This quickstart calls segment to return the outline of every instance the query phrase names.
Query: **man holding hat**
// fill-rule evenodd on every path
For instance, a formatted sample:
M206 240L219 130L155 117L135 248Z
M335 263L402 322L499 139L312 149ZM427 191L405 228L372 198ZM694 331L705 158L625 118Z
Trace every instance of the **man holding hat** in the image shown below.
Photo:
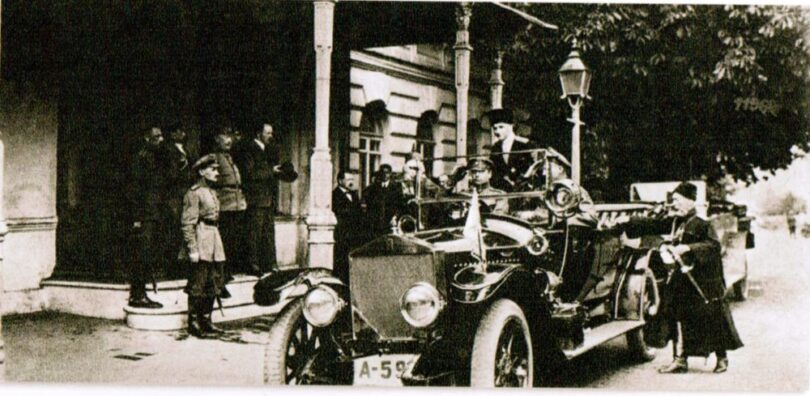
M496 188L511 192L518 182L521 175L525 173L534 161L531 153L523 153L511 154L516 152L533 149L534 145L526 138L515 134L514 129L514 117L512 111L508 109L494 109L487 114L490 122L492 135L493 145L490 157L493 164L493 174L492 185Z
M659 314L671 330L667 336L673 343L674 359L672 363L659 369L659 373L683 373L688 371L687 356L707 356L714 352L717 358L714 373L726 372L728 368L727 350L733 350L743 346L736 329L727 303L723 298L725 294L725 283L721 255L721 245L715 232L710 223L696 215L695 204L697 197L697 186L688 182L682 182L673 191L670 213L664 218L635 217L619 221L630 238L646 235L658 235L669 234L672 242L671 248L659 250L662 263L671 270L666 286L662 291L662 304Z
M470 160L468 167L468 172L470 176L470 188L466 191L461 193L466 195L472 193L472 189L476 190L479 196L485 195L504 194L504 191L493 187L490 184L492 176L493 162L485 158L475 158ZM488 197L479 199L483 203L482 207L483 211L496 214L507 214L509 210L509 201L505 198Z
M277 182L277 178L284 172L279 162L279 154L274 142L274 130L272 124L262 123L256 129L254 139L244 141L237 153L236 159L242 178L242 185L247 203L246 217L247 229L246 241L247 245L247 272L253 275L260 276L265 273L277 269L275 243L274 214Z
M183 199L182 230L187 254L191 267L185 291L188 295L188 331L190 335L202 338L222 333L222 331L213 325L211 319L215 299L219 298L224 286L224 264L226 259L222 241L218 228L220 205L216 192L212 187L219 175L217 160L214 155L209 154L201 158L191 168L198 176L197 182L187 191Z

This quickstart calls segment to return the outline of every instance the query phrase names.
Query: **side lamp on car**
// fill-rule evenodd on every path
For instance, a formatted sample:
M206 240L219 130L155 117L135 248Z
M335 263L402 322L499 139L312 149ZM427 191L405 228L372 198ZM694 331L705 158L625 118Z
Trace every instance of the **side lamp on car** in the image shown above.
M420 282L415 284L405 291L400 299L401 313L404 319L412 326L418 328L424 328L430 325L435 321L446 304L437 289L428 283Z
M569 179L565 179L554 182L550 188L545 199L546 205L551 212L557 217L562 218L567 218L572 216L582 201L582 192L579 186Z
M346 304L333 289L325 286L318 286L307 294L304 300L303 314L308 323L316 327L324 327L330 325L335 319L338 313Z

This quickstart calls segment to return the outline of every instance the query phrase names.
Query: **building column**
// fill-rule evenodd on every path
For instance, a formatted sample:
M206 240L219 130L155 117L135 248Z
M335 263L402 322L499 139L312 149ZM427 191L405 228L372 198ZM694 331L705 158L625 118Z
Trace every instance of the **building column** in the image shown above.
M334 1L318 0L314 2L314 47L316 55L315 118L315 143L310 163L310 194L308 215L306 221L308 228L308 267L332 268L334 240L333 232L336 224L336 219L331 209L332 165L329 144L330 95L331 75L331 58L333 42Z
M4 293L3 275L4 247L4 241L8 231L4 210L4 144L2 140L2 131L0 131L0 303L1 305ZM4 343L2 335L2 311L0 308L0 383L5 382L5 360ZM0 24L2 20L2 0L0 0ZM0 58L2 55L2 46L0 43Z
M493 68L489 79L490 91L490 103L492 109L499 109L503 108L503 89L505 84L502 77L502 65L504 50L498 49L495 54Z
M469 27L472 11L472 4L463 1L456 9L457 27L456 42L454 47L455 53L456 101L456 152L458 156L466 155L467 147L467 130L469 93L470 65L471 53L473 49L469 41ZM456 163L461 164L466 163L466 159L460 158Z

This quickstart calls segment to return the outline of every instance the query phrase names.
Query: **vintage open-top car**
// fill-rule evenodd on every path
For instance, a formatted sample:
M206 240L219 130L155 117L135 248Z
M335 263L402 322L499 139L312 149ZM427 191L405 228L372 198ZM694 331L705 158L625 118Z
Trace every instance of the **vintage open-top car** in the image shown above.
M535 150L536 162L523 191L478 196L478 202L466 195L451 194L417 199L417 215L401 219L394 233L378 237L351 253L348 285L332 276L329 270L315 269L282 272L257 284L256 301L265 304L288 302L271 328L265 363L266 382L273 384L331 383L344 384L467 385L479 387L534 386L557 365L618 336L625 334L630 351L640 360L652 360L654 352L645 341L645 328L658 310L658 288L647 250L622 248L619 231L602 225L586 192L568 179L553 180L553 164L563 161L551 150ZM513 209L505 214L488 213L475 207L489 199L509 199ZM624 205L622 212L646 212L651 205Z

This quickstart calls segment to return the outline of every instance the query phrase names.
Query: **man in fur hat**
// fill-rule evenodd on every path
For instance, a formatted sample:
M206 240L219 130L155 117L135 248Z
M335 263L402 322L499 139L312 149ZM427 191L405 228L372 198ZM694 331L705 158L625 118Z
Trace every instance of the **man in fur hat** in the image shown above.
M512 111L508 109L496 109L487 113L491 126L493 145L490 157L493 164L493 175L491 183L494 188L512 192L522 176L534 162L533 156L529 153L511 153L536 148L527 138L515 134L514 127L514 117Z
M636 217L619 220L629 237L670 234L672 245L668 252L661 251L661 260L670 270L667 284L661 292L670 298L663 298L660 314L672 330L667 337L673 341L673 363L659 369L659 373L684 373L688 371L687 356L707 356L714 352L717 359L714 373L727 372L729 362L726 351L736 349L743 346L736 329L727 302L723 299L725 292L725 283L721 255L721 245L715 232L710 223L696 215L695 204L697 197L697 188L693 183L683 182L673 190L670 214L663 218ZM688 274L695 280L694 284Z

